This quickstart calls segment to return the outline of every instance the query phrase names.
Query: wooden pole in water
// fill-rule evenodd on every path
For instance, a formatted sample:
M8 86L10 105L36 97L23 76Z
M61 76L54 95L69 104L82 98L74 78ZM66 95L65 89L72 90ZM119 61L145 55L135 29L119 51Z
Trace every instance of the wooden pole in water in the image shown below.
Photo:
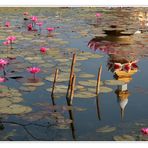
M96 92L97 96L98 94L100 90L99 91L100 87L100 83L102 70L102 65L101 65L98 71L98 75L96 88Z
M70 91L70 95L69 100L70 105L72 105L73 98L74 94L75 84L76 78L75 74L73 74L71 87Z
M52 89L51 96L53 96L55 88L56 80L57 82L58 74L59 70L57 69L56 69L54 78L53 85Z
M76 61L76 54L74 52L72 61L71 66L70 76L69 79L69 83L67 91L66 97L69 97L69 93L71 88L72 83L72 79L74 72L74 68Z

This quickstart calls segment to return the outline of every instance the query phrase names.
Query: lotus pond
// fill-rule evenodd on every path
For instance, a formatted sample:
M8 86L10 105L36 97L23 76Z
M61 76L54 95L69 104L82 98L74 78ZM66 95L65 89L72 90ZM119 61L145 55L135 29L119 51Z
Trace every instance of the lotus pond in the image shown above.
M75 140L80 141L148 141L148 135L142 133L140 129L148 127L148 71L147 67L148 59L148 8L100 8L91 7L81 8L39 8L24 7L20 8L0 8L0 57L1 61L0 70L0 141L35 141L71 141ZM71 104L68 103L66 95L70 76L72 59L75 53L76 61L74 67L75 83L73 93L73 99ZM99 92L96 96L96 89L98 70L102 64L101 83L100 81ZM54 90L54 95L52 95L53 82L56 69L58 69L58 75ZM32 70L32 67L37 68Z

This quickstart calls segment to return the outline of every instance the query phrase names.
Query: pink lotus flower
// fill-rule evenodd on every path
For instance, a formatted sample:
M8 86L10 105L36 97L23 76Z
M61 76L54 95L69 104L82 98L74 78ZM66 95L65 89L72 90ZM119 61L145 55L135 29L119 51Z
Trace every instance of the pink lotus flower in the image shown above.
M8 64L8 61L4 59L0 59L0 67L3 67Z
M43 22L38 22L36 23L40 28L43 24Z
M5 82L5 78L4 77L0 77L0 83Z
M32 75L33 73L34 79L35 81L35 74L40 72L41 71L40 68L36 67L30 67L26 69L28 70L27 71L31 73Z
M10 22L8 21L6 22L5 23L5 27L10 27Z
M31 16L31 20L34 22L37 22L38 20L37 16Z
M27 25L28 31L32 31L33 29L33 28L32 24L29 24Z
M17 40L16 39L16 37L14 36L8 36L6 40L10 42L11 48L12 49L13 49L12 46L13 41Z
M9 41L10 41L10 43L16 40L16 37L14 36L8 36L6 40Z
M46 53L47 49L48 48L42 47L40 49L41 54L42 53Z
M101 13L96 13L96 17L99 17L97 18L101 17Z
M29 13L28 12L24 12L23 15L29 15Z
M2 68L4 76L6 75L5 68L5 67L8 63L8 61L4 59L0 59L0 71Z
M141 131L143 134L147 135L148 133L148 128L142 128Z
M9 39L8 41L3 42L3 45L8 46L10 43Z
M54 31L55 29L51 27L49 27L46 29L50 32Z

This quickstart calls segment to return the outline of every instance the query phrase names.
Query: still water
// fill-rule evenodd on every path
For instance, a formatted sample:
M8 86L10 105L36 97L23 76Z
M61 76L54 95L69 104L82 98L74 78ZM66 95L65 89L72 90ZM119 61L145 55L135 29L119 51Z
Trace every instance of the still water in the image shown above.
M96 141L129 140L147 140L147 136L141 134L140 129L148 126L148 111L147 107L148 103L148 82L147 84L148 74L147 63L148 49L147 51L148 43L148 17L147 8L7 8L0 8L0 58L6 59L10 62L6 67L6 81L0 83L1 94L0 99L0 140L25 141L33 140L52 141L62 140L67 141L71 140ZM75 68L76 82L72 106L67 106L66 94L73 52L76 53L76 63ZM35 26L35 31L28 31L27 26L30 22L30 16L37 16L39 20L44 23L41 27ZM59 69L61 76L56 84L59 89L55 90L54 97L51 97L51 90L53 82L54 73L56 68ZM98 70L102 64L101 86L99 96L95 95ZM2 44L9 35L17 37L12 50ZM32 75L26 69L31 66L36 66L42 69L36 76L36 81L32 81ZM43 54L39 51L41 47L47 47L47 53ZM49 33L45 28L54 27L54 31ZM5 21L10 21L11 25L9 28L5 26ZM94 14L101 13L101 17L97 18ZM4 76L1 68L0 77ZM28 12L28 16L22 14Z

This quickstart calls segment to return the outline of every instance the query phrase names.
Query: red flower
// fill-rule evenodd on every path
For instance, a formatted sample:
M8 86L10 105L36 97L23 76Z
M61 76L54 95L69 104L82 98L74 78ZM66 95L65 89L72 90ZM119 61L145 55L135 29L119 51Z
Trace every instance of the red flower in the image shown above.
M148 133L148 128L142 128L141 131L143 134L147 135Z
M28 24L27 29L28 27L28 31L32 31L33 29L33 28L32 24Z
M33 74L39 73L40 72L40 68L36 67L29 67L31 68L27 68L27 71Z
M41 54L42 53L46 53L47 49L48 48L42 47L40 49Z
M129 63L123 65L123 70L127 71L125 72L130 72L131 68L131 64Z
M133 61L131 64L131 69L133 70L138 69L137 62L138 61Z
M120 63L114 63L114 67L113 67L115 72L118 71L120 71L122 68L122 64Z

